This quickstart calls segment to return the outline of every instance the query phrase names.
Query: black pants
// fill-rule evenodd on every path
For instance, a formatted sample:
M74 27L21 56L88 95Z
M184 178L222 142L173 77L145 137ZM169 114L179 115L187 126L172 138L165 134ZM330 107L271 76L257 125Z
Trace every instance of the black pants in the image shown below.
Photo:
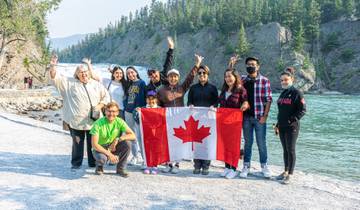
M279 127L279 133L281 142L283 149L283 156L285 168L285 171L288 171L289 174L293 174L294 169L296 160L296 150L295 152L296 142L298 137L300 126L298 123L294 123L295 125L284 127Z
M197 169L209 169L210 164L211 162L210 160L194 159L194 168Z
M117 143L116 149L113 153L112 151L113 154L118 156L119 157L119 161L117 165L117 171L122 170L126 168L127 160L130 153L131 144L130 141L122 141ZM97 166L101 166L105 165L108 158L105 154L95 151L93 151L93 154L96 160L96 164ZM108 149L108 146L102 146L106 149Z
M88 166L91 167L95 167L95 160L92 153L91 148L92 148L91 141L91 135L89 130L78 130L71 128L70 129L70 134L72 138L73 142L72 149L72 153L71 164L74 166L81 166L82 164L84 152L84 141L86 137L87 150L88 160Z

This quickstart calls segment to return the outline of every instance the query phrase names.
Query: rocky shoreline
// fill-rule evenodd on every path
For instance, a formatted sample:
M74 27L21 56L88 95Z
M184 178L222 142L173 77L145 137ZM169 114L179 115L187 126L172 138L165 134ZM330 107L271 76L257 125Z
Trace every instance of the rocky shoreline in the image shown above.
M61 110L62 106L62 98L58 95L50 88L42 88L44 89L28 90L22 90L4 89L0 90L0 109L5 112L25 116L27 116L36 120L58 124L62 124L62 114Z

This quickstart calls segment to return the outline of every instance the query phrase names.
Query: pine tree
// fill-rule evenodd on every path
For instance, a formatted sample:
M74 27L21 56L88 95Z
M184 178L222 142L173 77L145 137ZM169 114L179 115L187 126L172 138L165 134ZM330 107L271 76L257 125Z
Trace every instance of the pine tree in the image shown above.
M359 0L356 4L356 11L355 15L359 18L360 18L360 2Z
M343 0L343 6L345 14L345 15L347 18L351 18L351 17L353 14L355 10L355 4L354 0Z
M249 43L247 41L245 29L243 24L242 22L239 33L238 46L236 50L236 53L240 55L238 56L243 56L247 54L249 51L249 47L250 49Z
M314 51L315 42L316 43L317 43L320 33L320 19L321 13L319 4L314 0L310 0L310 5L309 5L307 22L306 29L305 29L308 35L307 39L311 41L311 56Z
M305 37L305 33L302 22L300 22L298 29L296 32L294 39L294 45L293 47L295 51L299 52L303 51L306 40Z
M309 40L313 41L314 40L319 38L320 30L320 19L321 13L319 4L314 0L311 0L310 3L308 11L308 17L306 23L306 29L305 29L308 35Z

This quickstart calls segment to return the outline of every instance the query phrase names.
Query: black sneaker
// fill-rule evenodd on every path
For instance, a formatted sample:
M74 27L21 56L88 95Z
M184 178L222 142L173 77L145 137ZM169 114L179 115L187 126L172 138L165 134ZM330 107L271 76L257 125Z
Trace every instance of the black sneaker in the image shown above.
M209 170L207 169L203 169L201 173L203 175L208 175L209 174Z
M116 175L117 174L122 177L125 178L129 177L129 174L125 171L127 170L121 169L120 169L116 171Z
M103 167L104 166L97 166L95 170L95 174L98 175L103 175L104 172Z
M290 184L290 175L286 175L288 176L285 176L282 182L282 183L286 185L289 184Z
M72 165L71 168L73 170L81 169L80 168L81 166Z
M285 177L288 176L286 172L282 172L282 173L274 178L279 181L281 180L284 180Z
M195 168L193 171L193 174L200 174L200 169Z

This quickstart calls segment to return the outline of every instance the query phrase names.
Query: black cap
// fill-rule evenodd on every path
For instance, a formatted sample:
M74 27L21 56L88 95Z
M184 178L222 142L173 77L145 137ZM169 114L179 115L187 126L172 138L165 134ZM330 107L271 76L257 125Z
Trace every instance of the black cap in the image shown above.
M147 72L148 76L149 75L157 71L160 71L156 69L148 69Z
M249 60L253 60L257 61L258 64L260 64L260 62L258 58L256 57L247 57L245 61L245 63L246 65Z

